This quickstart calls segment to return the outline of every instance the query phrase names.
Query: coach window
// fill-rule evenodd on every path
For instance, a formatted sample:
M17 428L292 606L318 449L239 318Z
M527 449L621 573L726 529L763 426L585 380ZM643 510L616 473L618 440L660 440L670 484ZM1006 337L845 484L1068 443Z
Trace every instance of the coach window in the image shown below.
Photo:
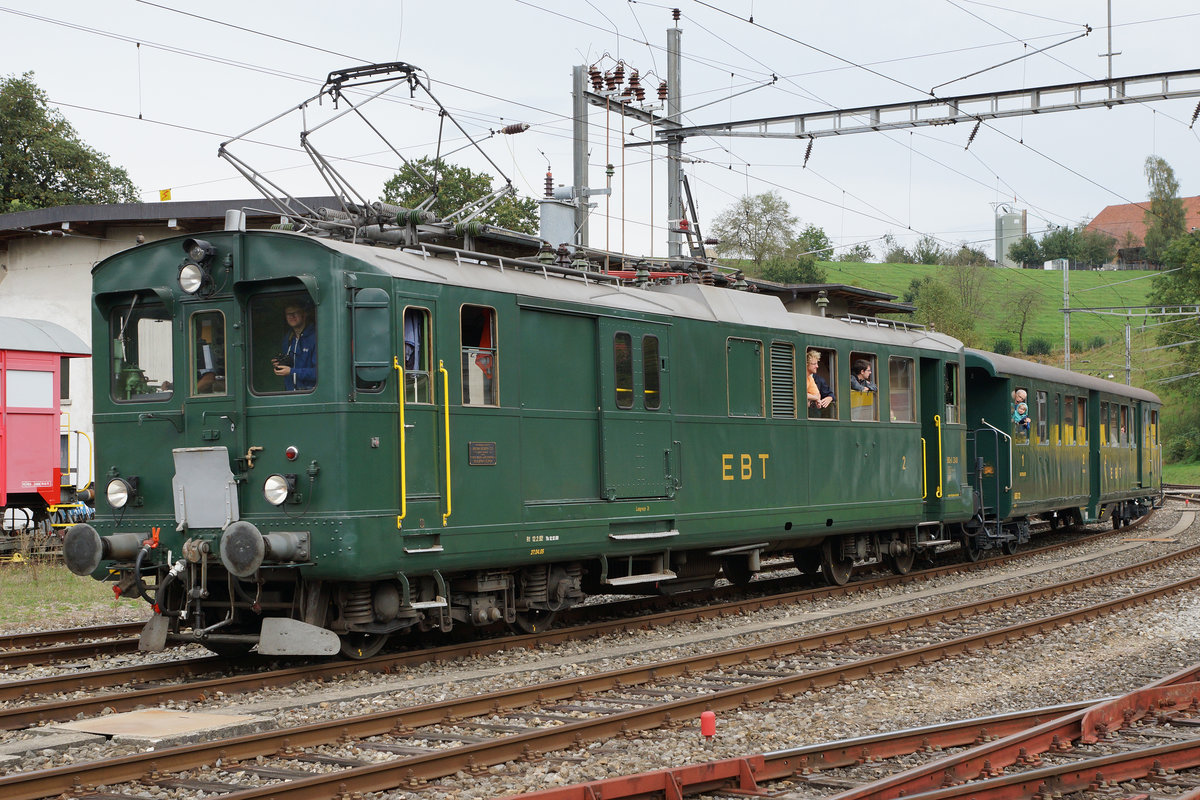
M1037 435L1037 440L1039 444L1048 444L1048 410L1047 393L1044 391L1037 391L1037 409L1036 413Z
M1082 446L1086 446L1088 442L1087 429L1087 399L1083 397L1078 397L1076 405L1076 444Z
M464 405L498 406L497 391L498 363L496 343L496 313L494 308L472 305L463 305L460 313L462 389L462 401Z
M1062 404L1061 393L1054 393L1053 406L1050 411L1050 443L1056 447L1063 445L1062 428Z
M1119 440L1121 445L1125 446L1129 445L1132 438L1129 433L1130 429L1130 410L1128 406L1120 405L1119 430Z
M944 395L944 405L945 409L944 422L949 423L960 423L959 404L958 364L948 363L945 366Z
M771 416L775 418L797 418L795 355L795 346L787 342L771 342L769 355L770 361Z
M1149 448L1157 447L1158 443L1158 412L1155 410L1151 410L1149 417Z
M1066 446L1075 446L1075 397L1068 395L1064 399L1062 430L1062 443Z
M432 390L433 380L431 358L431 322L430 313L426 308L410 307L404 310L404 359L405 399L407 403L426 404L432 403Z
M1108 431L1108 441L1111 447L1120 445L1120 414L1119 405L1115 403L1109 403Z
M889 391L890 419L894 422L915 422L915 369L913 359L897 357L890 357L889 362Z
M646 410L658 410L661 406L661 365L659 351L659 341L657 336L645 335L642 341L643 375L643 384L644 406Z
M837 376L837 354L835 350L823 348L808 348L806 355L806 367L809 378L806 382L806 398L812 393L809 381L816 387L816 394L820 400L808 399L808 418L838 419ZM814 353L816 359L814 368Z
M1100 442L1100 446L1107 446L1109 442L1108 434L1109 426L1109 404L1106 402L1100 402L1100 427L1099 432Z
M631 409L634 403L632 338L630 334L625 332L617 332L614 337L613 353L614 357L615 389L615 400L617 408L624 409Z
M191 362L194 366L191 377L191 395L226 395L225 324L224 315L217 311L198 312L192 316L191 333L189 344Z
M308 293L298 292L260 294L250 299L249 307L251 344L250 361L252 391L258 394L275 394L313 391L317 380L317 340L315 310Z
M850 355L850 399L851 419L855 421L877 421L879 408L878 395L878 377L876 373L877 356L872 353L852 351Z
M113 348L111 362L111 397L117 401L149 402L170 400L173 393L172 320L164 304L156 302L146 302L146 298L139 295L115 305L111 310L109 338Z

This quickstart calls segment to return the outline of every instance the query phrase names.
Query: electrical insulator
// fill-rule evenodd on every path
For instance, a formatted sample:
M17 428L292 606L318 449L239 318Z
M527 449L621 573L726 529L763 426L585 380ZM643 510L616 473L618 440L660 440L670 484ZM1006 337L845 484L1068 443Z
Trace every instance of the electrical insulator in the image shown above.
M1200 118L1200 103L1198 103L1196 108L1192 116L1191 123L1193 126L1199 116Z
M970 145L974 140L980 128L982 120L978 120L976 124L972 130L969 136L967 144L963 149L968 149Z
M614 71L614 78L618 85L619 84L623 83L625 75L624 66L623 62L618 62Z
M553 196L553 180L551 171L547 171L545 178L544 185L545 197L549 198Z
M667 98L668 92L668 88L665 80L660 82L658 89L658 99L665 101Z
M608 178L612 178L615 173L615 169L613 163L606 164L606 169L605 173Z
M515 123L502 127L499 133L513 135L521 133L529 129L530 125L527 123Z
M815 140L816 139L810 138L809 141L804 158L804 162L802 168L806 167L812 152Z
M643 87L639 86L634 89L634 94L636 98L639 103L644 102L645 96L645 91Z
M612 73L613 72L605 72L604 77L608 91L614 91L616 87L617 83Z
M603 77L599 69L594 66L589 68L589 75L594 91L599 92L603 90Z
M680 19L681 14L679 8L672 8L672 17L673 21L678 22Z

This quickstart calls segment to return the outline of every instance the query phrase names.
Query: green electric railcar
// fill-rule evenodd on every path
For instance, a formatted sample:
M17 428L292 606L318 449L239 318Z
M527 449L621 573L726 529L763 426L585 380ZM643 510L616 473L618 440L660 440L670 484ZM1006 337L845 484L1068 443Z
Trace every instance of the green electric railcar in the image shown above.
M106 487L94 524L72 528L64 552L73 571L115 581L117 592L155 604L142 647L160 649L171 636L199 641L215 650L365 656L400 632L507 623L532 630L593 592L670 591L712 582L722 572L736 582L748 580L767 554L790 553L798 567L844 583L855 564L876 561L906 573L919 552L958 540L972 553L1012 543L1022 534L1013 517L1095 508L1108 483L1029 505L1028 489L1009 483L1012 500L988 496L988 477L1008 467L978 455L980 419L1006 415L1008 378L993 385L985 414L970 410L985 354L967 354L955 339L902 324L790 314L776 298L693 283L630 285L596 273L431 247L390 249L284 232L229 231L144 244L101 261L94 271L93 337L96 361L95 410L97 469ZM809 402L805 365L810 352L833 397L823 408ZM850 382L863 363L871 368L871 391L857 391ZM1101 401L1089 404L1090 441L1099 441ZM1155 401L1142 397L1124 413L1154 413ZM1136 467L1156 477L1153 458L1134 455ZM1106 383L1109 402L1125 396Z

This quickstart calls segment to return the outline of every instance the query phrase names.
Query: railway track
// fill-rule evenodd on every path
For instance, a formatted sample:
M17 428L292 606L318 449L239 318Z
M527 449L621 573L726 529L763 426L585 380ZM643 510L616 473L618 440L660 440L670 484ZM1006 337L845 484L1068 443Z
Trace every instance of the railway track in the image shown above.
M726 585L669 596L649 596L608 602L601 613L594 604L560 613L557 621L563 630L582 625L599 613L628 623L630 617L659 613L664 609L683 605L687 608L730 602L749 593L758 596L780 595L778 602L785 604L840 596L944 576L961 571L988 569L1011 560L1035 556L1113 536L1117 531L1104 531L1060 540L1049 545L1022 551L1012 556L1002 555L973 562L956 562L914 571L905 575L856 573L856 578L845 586L824 586L795 590L797 576L775 577L764 574L745 587ZM46 665L134 653L138 651L138 638L144 623L138 622L83 628L0 635L0 671L34 665ZM1122 536L1144 522L1144 518L1120 530ZM1048 530L1048 525L1040 522L1038 530ZM663 624L663 620L649 620L648 624ZM791 568L790 560L783 569Z
M812 635L778 638L754 645L486 694L187 746L0 779L0 797L48 797L73 788L76 796L101 796L79 788L135 781L154 787L225 793L229 798L274 797L323 797L401 787L419 787L425 781L458 772L481 774L491 765L538 758L538 753L576 747L581 743L680 723L708 710L721 710L789 700L794 695L964 654L1151 601L1166 594L1200 588L1200 576L1156 586L1147 572L1176 558L1200 558L1200 546L1115 570L1028 591ZM1117 595L1062 612L1065 597L1076 601L1100 593ZM126 786L123 796L140 796ZM237 788L263 781L259 788ZM226 680L224 691L237 691ZM1128 582L1138 580L1137 592Z
M625 800L660 793L665 797L683 797L700 794L717 798L764 794L783 800L892 800L899 798L1007 800L1017 797L1133 797L1194 791L1200 784L1200 775L1179 773L1200 766L1200 668L1199 664L1123 696L1010 713L651 772L628 775L514 796L527 800Z

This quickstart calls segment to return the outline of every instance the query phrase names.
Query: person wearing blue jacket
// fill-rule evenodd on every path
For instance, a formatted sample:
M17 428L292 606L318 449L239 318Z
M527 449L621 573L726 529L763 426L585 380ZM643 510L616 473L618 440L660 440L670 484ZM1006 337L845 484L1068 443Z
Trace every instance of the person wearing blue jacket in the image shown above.
M289 330L283 340L281 347L281 356L273 360L274 374L284 378L284 388L288 391L307 391L313 389L316 383L316 336L315 327L310 320L310 308L300 303L289 303L285 308L285 317Z

